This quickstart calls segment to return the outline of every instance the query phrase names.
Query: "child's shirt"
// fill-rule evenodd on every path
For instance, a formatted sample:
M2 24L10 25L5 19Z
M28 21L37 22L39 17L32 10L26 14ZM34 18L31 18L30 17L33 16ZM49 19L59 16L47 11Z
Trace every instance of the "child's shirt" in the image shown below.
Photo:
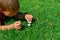
M1 12L0 15L0 20L3 18L3 14Z

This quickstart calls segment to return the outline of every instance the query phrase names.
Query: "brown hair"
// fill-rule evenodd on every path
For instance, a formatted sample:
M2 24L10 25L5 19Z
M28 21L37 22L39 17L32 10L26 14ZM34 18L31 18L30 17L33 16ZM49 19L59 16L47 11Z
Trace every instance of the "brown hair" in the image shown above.
M13 12L14 12L19 10L19 5L18 0L0 0L0 8L2 11L6 11L7 10Z

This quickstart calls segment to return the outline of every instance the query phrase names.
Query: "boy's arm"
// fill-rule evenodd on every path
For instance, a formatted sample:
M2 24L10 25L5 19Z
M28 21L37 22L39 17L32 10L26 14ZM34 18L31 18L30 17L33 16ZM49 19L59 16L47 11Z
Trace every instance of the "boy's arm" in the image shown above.
M14 28L13 25L13 24L9 25L0 25L0 30L8 30Z
M0 25L0 30L6 30L13 29L14 28L18 30L19 29L21 29L21 22L20 21L16 21L15 23L9 25ZM0 23L1 24L1 21Z

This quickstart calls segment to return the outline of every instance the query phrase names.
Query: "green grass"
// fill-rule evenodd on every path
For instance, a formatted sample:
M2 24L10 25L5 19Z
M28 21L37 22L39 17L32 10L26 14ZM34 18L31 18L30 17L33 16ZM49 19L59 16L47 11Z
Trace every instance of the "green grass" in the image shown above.
M31 27L29 27L27 26L27 22L26 21L22 21L23 29L21 30L10 30L4 31L0 31L0 40L60 40L60 0L19 0L20 6L20 10L19 11L23 13L27 12L28 13L32 14L36 20L34 21ZM5 24L10 24L14 22L15 21L11 19L8 23Z

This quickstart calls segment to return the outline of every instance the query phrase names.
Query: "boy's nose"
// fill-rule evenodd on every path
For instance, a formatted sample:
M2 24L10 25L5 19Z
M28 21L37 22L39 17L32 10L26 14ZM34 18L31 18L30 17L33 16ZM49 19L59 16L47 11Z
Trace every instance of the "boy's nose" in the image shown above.
M0 10L1 12L1 7Z

